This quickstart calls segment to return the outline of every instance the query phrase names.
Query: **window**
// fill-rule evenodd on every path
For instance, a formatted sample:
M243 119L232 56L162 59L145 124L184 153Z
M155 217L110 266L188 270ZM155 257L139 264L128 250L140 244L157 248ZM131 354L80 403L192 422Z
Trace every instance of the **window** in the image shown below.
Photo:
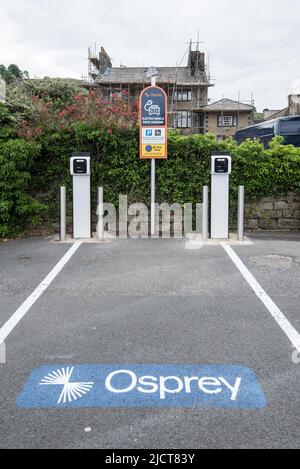
M191 127L191 112L189 111L179 111L175 114L174 119L174 127L177 128L187 128Z
M191 90L183 90L179 91L176 91L174 94L174 101L191 101Z
M299 134L300 132L300 119L298 118L294 118L296 119L283 120L281 121L280 126L280 130L282 134Z
M226 115L219 115L218 118L218 127L232 127L236 126L237 121L236 116L230 115L232 116Z

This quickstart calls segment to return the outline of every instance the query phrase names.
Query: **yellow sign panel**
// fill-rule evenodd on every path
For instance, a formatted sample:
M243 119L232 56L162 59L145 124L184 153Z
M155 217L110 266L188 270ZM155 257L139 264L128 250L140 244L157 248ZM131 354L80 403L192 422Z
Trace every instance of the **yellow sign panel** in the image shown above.
M143 144L141 147L142 152L141 155L142 158L166 158L166 145L164 144L146 144L148 145Z

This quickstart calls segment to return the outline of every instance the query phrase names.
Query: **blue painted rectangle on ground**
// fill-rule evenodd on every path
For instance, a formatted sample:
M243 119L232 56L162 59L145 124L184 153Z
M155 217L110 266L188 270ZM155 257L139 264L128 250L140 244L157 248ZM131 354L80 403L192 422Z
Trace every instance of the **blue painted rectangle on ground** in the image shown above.
M239 366L201 365L48 365L39 367L33 370L17 401L18 406L24 408L127 408L185 407L230 408L263 408L266 404L266 399L254 372L250 369Z

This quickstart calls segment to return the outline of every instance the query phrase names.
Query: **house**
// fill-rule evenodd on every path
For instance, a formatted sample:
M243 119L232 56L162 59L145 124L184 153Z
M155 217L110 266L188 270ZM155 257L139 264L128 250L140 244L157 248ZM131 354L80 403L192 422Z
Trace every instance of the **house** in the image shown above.
M268 109L268 108L263 110L263 119L262 119L263 121L268 120L274 115L281 112L281 110Z
M255 106L225 98L208 105L204 106L205 120L205 133L212 133L216 135L218 141L221 141L230 136L233 136L238 129L246 127L252 124L252 117L255 110Z
M205 108L208 103L208 89L212 85L205 61L205 54L198 49L192 51L192 42L189 48L187 65L175 67L157 67L157 85L165 90L168 98L169 124L169 128L176 129L182 134L205 133ZM121 93L126 89L128 98L131 102L138 101L141 92L146 86L150 86L150 79L147 75L148 67L129 67L125 66L113 67L111 59L103 47L102 47L99 54L93 53L89 48L89 83L85 86L99 89L105 97L109 100L113 94Z
M300 94L292 94L288 96L288 106L285 108L281 110L274 110L274 111L267 109L264 110L264 120L268 120L277 118L281 117L292 116L300 115Z

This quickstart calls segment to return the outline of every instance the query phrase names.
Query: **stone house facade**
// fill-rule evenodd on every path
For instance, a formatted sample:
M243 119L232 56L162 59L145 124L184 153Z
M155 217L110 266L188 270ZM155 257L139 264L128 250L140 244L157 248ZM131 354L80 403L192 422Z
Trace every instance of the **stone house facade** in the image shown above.
M186 135L197 133L205 134L205 107L208 103L208 90L212 85L205 61L205 54L197 49L192 51L192 44L190 46L187 65L175 67L157 67L157 85L164 89L168 97L168 109L169 113L168 118L169 128L178 130L181 134ZM151 79L147 75L148 67L129 67L125 66L117 67L113 67L111 60L104 48L102 47L98 57L89 50L89 72L90 82L84 85L89 88L96 88L100 89L103 95L109 99L112 95L126 90L128 98L131 102L138 101L141 92L146 86L150 86Z
M230 136L233 136L238 129L246 127L253 123L253 113L255 109L254 106L245 104L225 98L223 99L208 105L204 107L205 115L205 133L212 133L216 136L218 141L221 141Z
M227 99L223 99L209 105L208 91L212 85L208 69L206 65L205 54L197 49L192 51L192 42L189 49L187 65L175 67L157 67L157 85L164 89L168 97L168 125L170 129L175 129L182 135L213 133L220 140L233 135L239 129L252 124L252 115L255 107ZM141 92L146 86L150 86L151 79L147 76L148 67L113 67L111 59L102 46L98 56L89 49L89 74L90 82L85 84L87 88L98 88L108 100L115 94L121 93L126 90L128 98L131 102L138 101Z

